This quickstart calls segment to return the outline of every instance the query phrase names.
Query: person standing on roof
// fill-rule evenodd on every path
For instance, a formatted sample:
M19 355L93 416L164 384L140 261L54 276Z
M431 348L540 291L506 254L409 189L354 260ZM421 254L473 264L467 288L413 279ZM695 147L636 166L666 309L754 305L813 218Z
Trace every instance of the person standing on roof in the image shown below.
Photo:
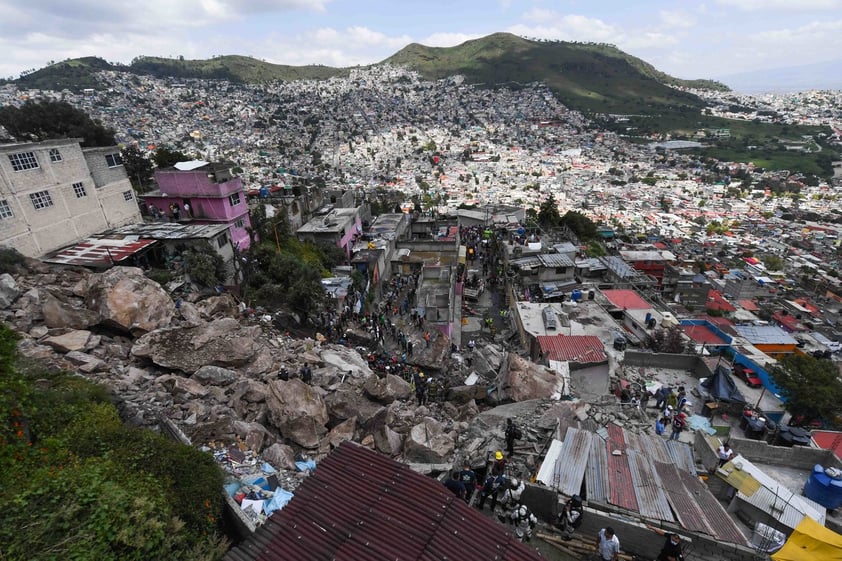
M734 458L735 454L727 442L722 444L719 448L717 452L719 460L719 467L723 466L729 461Z
M657 561L683 561L681 538L679 535L665 531L647 524L646 527L657 534L666 538L666 540L658 557L657 556Z

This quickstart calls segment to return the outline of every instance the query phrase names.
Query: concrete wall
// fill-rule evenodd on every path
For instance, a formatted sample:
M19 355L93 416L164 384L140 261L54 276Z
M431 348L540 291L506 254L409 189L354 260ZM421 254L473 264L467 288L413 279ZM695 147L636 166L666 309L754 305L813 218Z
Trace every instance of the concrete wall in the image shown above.
M127 178L126 172L123 164L113 166L109 166L106 157L108 155L120 157L120 149L116 146L111 147L89 148L85 148L83 152L88 168L96 186L99 188Z
M627 517L619 515L614 515L586 508L582 526L576 531L584 540L593 542L601 528L608 526L613 527L620 542L622 552L627 553L631 552L652 559L656 558L665 542L664 538L647 529L645 525ZM697 535L690 539L689 534L678 529L665 526L665 531L674 531L685 539L685 558L701 561L759 561L769 559L766 555L757 553L749 547L732 544L722 543L709 536Z
M76 140L57 140L38 143L8 145L0 147L0 200L5 201L13 215L0 219L0 242L29 256L36 257L84 239L105 229L141 221L139 207L122 165L108 168L104 154L119 153L116 147L93 149L83 152ZM38 168L15 171L8 155L32 151L38 163ZM30 195L46 191L53 205L36 209ZM80 197L72 185L81 183L85 193ZM53 161L49 153L57 151L58 161ZM88 169L91 164L98 169Z
M624 363L629 366L676 369L690 371L697 378L707 377L711 375L711 371L700 357L693 355L677 354L655 353L646 353L627 350L624 355Z

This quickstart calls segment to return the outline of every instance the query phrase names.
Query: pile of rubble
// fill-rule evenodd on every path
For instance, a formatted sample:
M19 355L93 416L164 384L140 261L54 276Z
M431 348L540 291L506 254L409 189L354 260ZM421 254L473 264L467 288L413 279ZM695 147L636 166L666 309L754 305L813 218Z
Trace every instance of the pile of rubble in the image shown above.
M225 463L242 465L231 445L241 452L252 451L255 469L266 463L286 480L280 486L291 491L302 472L296 463L303 457L318 460L345 440L354 440L414 466L418 471L438 472L464 461L483 467L490 451L504 448L505 418L513 418L524 431L524 438L518 442L513 469L520 477L533 473L559 419L550 406L559 396L559 379L553 372L490 343L472 351L469 361L451 360L447 337L413 355L413 364L436 376L448 377L448 399L416 406L410 383L398 376L371 371L367 360L353 348L286 336L258 321L240 315L236 300L226 293L175 306L171 297L156 283L146 278L139 268L116 267L99 274L79 268L56 268L31 261L25 274L0 276L0 319L21 334L20 352L106 385L112 392L127 423L158 429L161 419L171 420L192 442L216 451L225 444ZM607 407L586 409L586 418L599 425L614 421L638 423L629 413ZM309 385L295 375L304 364L312 369L312 381ZM288 380L278 379L281 366L293 374ZM477 383L464 385L469 376Z

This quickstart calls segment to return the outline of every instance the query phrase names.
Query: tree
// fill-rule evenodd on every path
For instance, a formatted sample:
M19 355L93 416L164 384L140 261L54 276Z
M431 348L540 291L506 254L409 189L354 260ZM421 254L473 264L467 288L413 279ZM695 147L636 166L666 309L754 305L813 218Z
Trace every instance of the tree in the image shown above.
M559 212L557 202L552 194L549 198L540 205L537 218L539 225L543 228L548 229L558 227L561 223L561 217Z
M836 425L840 424L838 419L839 405L842 401L842 382L839 378L836 364L829 360L821 360L807 355L792 355L783 359L769 370L770 375L786 400L786 409L795 417L803 416L807 420L822 420Z
M52 139L69 138L83 138L81 145L85 147L106 146L115 146L114 131L93 120L88 114L64 101L45 101L37 102L27 101L22 107L7 106L0 108L0 123L16 140L36 142Z
M684 352L686 348L686 343L682 328L679 326L675 325L667 329L661 328L655 330L652 335L652 347L655 352L664 353L680 354Z
M579 238L587 240L594 238L597 233L596 225L586 216L576 211L569 211L560 219L561 224L567 227L575 233Z
M125 148L121 151L121 156L125 170L134 188L141 192L145 191L153 172L153 166L149 159L135 146L132 145Z
M172 150L162 147L156 150L153 156L153 160L158 168L168 168L172 167L177 163L184 161L189 161L191 158L182 152L176 150Z

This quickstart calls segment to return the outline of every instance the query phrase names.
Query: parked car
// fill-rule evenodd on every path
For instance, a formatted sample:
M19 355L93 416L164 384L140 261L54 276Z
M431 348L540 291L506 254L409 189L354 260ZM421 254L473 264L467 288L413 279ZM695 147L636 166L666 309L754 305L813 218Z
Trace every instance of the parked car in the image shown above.
M749 387L756 388L762 387L762 382L755 372L751 369L740 364L734 364L733 371L734 371L734 375L744 381Z

